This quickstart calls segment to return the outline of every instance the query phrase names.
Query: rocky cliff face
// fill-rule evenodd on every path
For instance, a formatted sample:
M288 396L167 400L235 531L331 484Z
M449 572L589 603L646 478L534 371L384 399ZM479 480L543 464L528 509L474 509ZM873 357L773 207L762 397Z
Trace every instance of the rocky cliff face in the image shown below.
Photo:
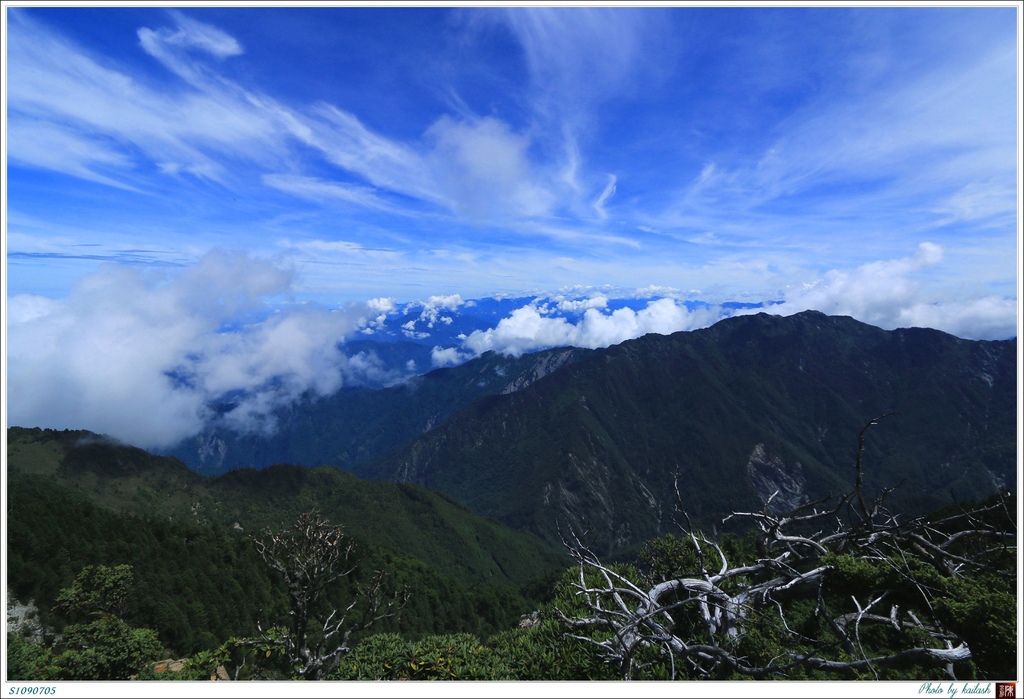
M569 363L578 355L579 351L572 348L565 348L532 355L532 361L527 364L516 378L511 381L500 390L499 394L509 394L523 389L535 382Z
M769 510L778 513L791 511L806 503L808 499L806 492L807 483L801 464L797 462L787 465L780 457L768 454L763 442L757 444L751 454L747 466L747 473L760 501L769 503Z
M6 622L6 633L21 636L31 643L42 643L44 629L39 619L38 610L33 601L31 600L24 604L13 596L11 591L8 587L5 592Z

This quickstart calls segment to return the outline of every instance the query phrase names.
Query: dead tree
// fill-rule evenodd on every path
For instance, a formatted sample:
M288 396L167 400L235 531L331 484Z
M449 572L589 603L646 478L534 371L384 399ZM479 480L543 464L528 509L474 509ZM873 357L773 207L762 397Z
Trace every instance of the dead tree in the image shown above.
M323 610L323 596L330 584L355 573L354 542L343 531L343 526L329 524L318 512L303 513L291 528L276 532L266 529L261 536L252 539L264 563L283 577L290 600L289 625L265 630L260 621L256 622L260 638L248 640L245 645L280 648L288 659L296 676L308 680L324 679L336 668L343 655L348 652L351 634L366 629L378 621L396 614L406 604L406 593L385 592L385 576L378 570L367 585L358 588L349 605L343 609Z
M565 544L578 563L579 573L574 592L586 611L581 614L558 613L568 628L567 635L592 645L628 679L643 677L651 664L663 667L671 678L718 679L729 677L783 678L815 671L831 676L878 676L879 669L917 667L955 679L954 664L973 657L967 640L945 626L933 608L940 593L928 571L948 579L992 570L1004 575L1016 562L1016 527L1008 494L989 504L943 516L903 519L885 508L886 491L871 502L863 495L861 471L864 429L858 447L856 488L846 495L809 504L784 517L770 513L771 496L759 512L735 512L724 519L742 518L754 526L757 555L746 561L730 560L722 546L693 528L683 510L682 543L689 551L689 568L666 579L644 580L618 566L606 565L574 535ZM843 576L842 570L863 564L885 581L841 592L831 584ZM777 641L772 654L756 653L750 640L754 628L770 628ZM865 641L865 636L887 628L895 639L880 646ZM803 601L804 624L796 624L793 602ZM813 623L805 623L809 608L813 610Z

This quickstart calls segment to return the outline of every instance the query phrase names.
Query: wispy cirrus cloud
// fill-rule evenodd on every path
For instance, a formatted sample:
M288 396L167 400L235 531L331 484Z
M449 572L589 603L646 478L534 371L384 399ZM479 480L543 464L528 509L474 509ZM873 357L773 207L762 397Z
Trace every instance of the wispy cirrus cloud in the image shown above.
M559 201L562 209L581 219L608 220L607 205L615 192L617 171L593 171L598 165L585 154L603 137L601 111L606 101L628 99L645 90L658 89L669 74L678 52L666 17L659 8L630 9L618 8L521 7L509 8L485 15L487 20L508 27L521 48L530 79L522 97L531 121L540 125L538 145L557 174L550 180L561 185Z
M402 141L374 131L347 109L328 103L286 104L263 91L235 83L218 72L219 63L244 54L240 43L224 31L172 10L167 16L172 26L138 29L140 48L183 81L176 84L155 83L152 74L137 73L90 55L88 51L19 13L14 13L10 59L12 63L10 101L17 146L10 154L19 162L114 186L143 190L165 186L164 177L192 176L237 188L260 184L309 201L338 202L404 215L416 210L437 212L472 225L501 225L550 216L569 203L559 167L537 161L535 136L494 117L439 115L418 139ZM253 166L266 169L255 181L238 176ZM326 163L345 172L345 177L324 176ZM320 157L310 162L310 151Z
M558 188L544 168L533 162L529 154L532 143L528 134L514 132L507 123L491 117L462 119L443 115L431 124L418 141L402 143L373 132L352 114L330 105L318 105L303 123L306 128L301 133L305 142L321 151L330 162L361 178L377 189L417 200L472 224L506 223L550 215L557 202ZM379 206L377 199L368 205Z
M145 246L141 239L158 236L170 252L152 258L177 263L197 259L213 245L236 245L305 265L302 292L320 299L533 290L573 284L697 288L718 300L777 297L778 290L876 260L898 258L922 241L941 243L948 252L943 265L929 268L931 285L1005 294L1014 284L1016 205L1015 39L998 12L885 10L523 7L432 12L429 33L415 12L394 12L386 29L367 11L361 14L183 10L138 12L116 32L81 31L60 14L11 7L8 42L10 164L14 171L13 220L44 210L52 231L16 226L12 231L96 246L96 257ZM401 73L401 92L385 110L356 87ZM59 188L63 206L48 205Z
M398 207L380 197L375 189L370 187L326 180L309 176L289 174L266 174L261 177L263 183L273 188L300 198L320 203L343 202L367 208L371 208L395 212Z
M298 133L307 144L317 149L332 163L363 178L371 185L433 203L439 203L443 200L432 180L429 168L422 154L415 148L383 136L366 127L356 116L333 105L321 104L313 108L309 118L296 117L304 126Z
M380 248L368 248L358 243L344 240L331 240L313 239L299 240L283 239L278 242L278 246L287 251L300 251L315 254L335 255L348 257L363 256L381 259L398 257L401 253L394 249Z
M574 123L589 122L592 116L589 112L602 101L635 91L641 84L645 87L665 76L672 45L662 11L657 9L541 7L505 8L499 18L512 30L523 50L530 73L537 112Z
M884 253L890 241L912 233L938 239L961 235L960 228L941 229L960 222L1012 227L1016 210L1016 99L1012 88L1012 46L996 43L983 53L960 54L953 42L948 56L911 74L896 69L901 55L890 55L883 61L896 77L865 82L850 94L809 101L767 129L763 147L753 151L708 153L702 169L694 170L658 214L642 214L645 225L658 230L718 231L732 234L738 242L783 246L799 237L802 246L817 239L827 246L857 235L866 258Z
M179 11L170 10L168 14L175 24L174 28L165 27L154 30L146 27L140 28L137 32L141 46L148 53L167 65L177 65L178 61L175 54L186 54L196 51L221 59L242 54L244 50L235 38L215 27L190 18Z
M8 150L9 156L17 161L67 174L87 180L110 186L138 192L137 188L103 173L108 172L120 173L135 166L131 157L121 149L94 137L56 124L27 119L20 115L15 115L7 122L7 130L11 145Z
M605 220L609 217L606 208L606 204L615 195L617 179L615 175L608 175L608 181L604 189L595 201L593 207L598 216L601 220Z
M184 87L153 86L145 79L102 60L18 12L11 12L8 36L8 102L14 131L10 156L23 163L122 187L144 188L152 184L155 171L184 172L214 180L222 180L227 170L224 156L251 161L277 149L272 142L277 131L272 115L254 110L240 95L212 94ZM50 143L67 146L62 149L46 149Z

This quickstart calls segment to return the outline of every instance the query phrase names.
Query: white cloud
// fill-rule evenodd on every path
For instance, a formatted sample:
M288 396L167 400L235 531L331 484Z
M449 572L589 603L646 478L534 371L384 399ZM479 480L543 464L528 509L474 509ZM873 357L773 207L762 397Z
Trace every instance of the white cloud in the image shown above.
M218 419L237 431L273 429L273 410L307 395L330 395L349 382L385 383L395 377L375 354L364 353L347 358L338 343L362 329L384 328L388 317L420 309L407 331L423 338L416 326L443 323L467 303L458 294L429 296L428 300L405 306L386 296L340 310L286 303L296 283L294 272L254 257L213 251L193 266L170 272L109 265L81 281L65 299L16 294L9 300L7 314L9 425L92 429L144 447L167 446L198 432L212 419L211 402L230 403L232 407ZM829 271L813 283L784 290L781 303L766 310L783 316L809 309L853 318L888 329L913 326L932 327L972 339L1003 339L1017 335L1017 301L1003 297L937 297L917 282L944 263L943 247L923 242L913 256L869 263L853 269ZM555 346L604 347L649 333L665 334L705 327L732 313L755 313L758 309L729 312L718 306L689 311L680 299L660 298L648 301L643 308L608 311L609 296L600 293L581 298L559 293L518 308L491 329L472 332L459 347L435 347L430 355L433 366L452 366L489 350L515 355ZM639 289L647 295L658 288Z
M392 297L381 297L379 298L370 299L367 304L371 311L387 314L395 310L397 306L396 299Z
M191 85L151 87L151 83L108 61L93 56L80 47L28 18L24 13L12 12L8 32L8 108L22 135L11 143L17 143L16 158L29 164L116 186L133 186L158 171L172 176L183 171L220 181L226 171L221 159L226 155L251 161L281 155L285 133L277 110L256 108L246 92L218 80L208 80L198 75L199 69L173 53L166 53L192 73ZM194 44L231 56L228 43L211 31L192 35ZM49 153L40 144L51 145Z
M292 114L291 133L304 143L321 152L328 161L369 182L372 188L298 175L273 174L262 177L265 184L306 199L320 202L342 200L403 215L413 214L381 195L385 191L415 199L422 204L440 208L474 225L504 223L548 217L560 206L569 206L576 192L564 179L564 172L532 155L536 145L530 133L515 132L509 124L495 117L457 119L444 115L435 120L419 140L404 143L374 132L354 115L333 105L320 104L307 114ZM612 181L600 197L600 207L615 189ZM549 230L541 228L536 230L547 235Z
M473 358L471 354L459 351L456 347L444 348L437 346L431 350L431 359L433 367L439 367L456 366L463 363L468 360Z
M361 332L368 335L385 329L388 316L397 313L397 304L395 299L390 297L373 298L366 302L367 312L367 316L360 319L357 324L362 327Z
M29 294L21 294L12 298L7 307L7 322L14 325L26 323L53 313L59 308L59 302L47 297Z
M528 155L530 140L526 135L514 133L506 123L489 116L474 122L457 121L445 116L437 120L425 134L431 146L429 160L437 183L445 199L457 213L473 221L487 221L537 217L549 214L555 202L554 196L535 169Z
M674 287L660 286L653 284L648 285L648 286L636 289L631 295L635 298L670 297L674 298L680 296L680 291ZM694 296L700 296L700 290L690 290L687 295Z
M422 154L415 148L376 133L364 125L355 115L329 104L320 104L307 115L295 114L293 120L300 127L292 126L293 135L321 152L328 161L363 178L373 186L409 196L434 204L446 205L446 201L433 180L429 165Z
M159 274L110 265L81 281L68 297L58 300L27 296L11 297L8 324L8 401L10 425L92 429L144 447L165 447L198 432L212 416L207 406L214 401L231 400L235 407L221 417L226 425L241 431L272 428L271 410L306 395L331 395L347 381L384 380L381 362L369 356L346 357L338 346L368 312L365 306L336 311L305 305L269 312L268 302L286 296L294 282L292 272L252 257L215 252L180 272Z
M897 257L911 235L919 240L923 230L936 241L955 246L955 237L974 237L980 228L991 227L1010 237L1017 226L1017 123L1013 32L994 32L983 15L965 16L963 28L939 40L928 20L906 32L900 47L877 45L884 68L864 74L860 61L870 57L857 50L822 54L823 59L836 61L835 70L813 99L799 100L778 120L742 122L751 132L741 137L748 148L701 152L704 168L696 158L678 171L679 190L659 216L658 189L635 209L638 222L681 239L726 251L743 247L770 250L777 260L787 250L800 255L807 265L829 264L845 267L854 256ZM793 65L794 71L767 71L748 55L742 64L752 66L751 77L769 81L777 74L799 86L803 70L814 70L806 66ZM919 51L945 47L926 62ZM988 29L974 31L971 24L975 20Z
M503 17L521 43L541 103L536 109L554 112L568 112L569 119L580 118L580 112L607 98L628 93L636 87L638 77L647 80L662 74L666 68L657 62L669 58L668 24L657 9L625 10L618 8L572 7L518 7L505 11Z
M463 342L463 346L478 355L490 350L516 356L548 347L571 346L590 348L606 347L650 333L665 334L703 327L723 316L720 308L692 311L671 299L658 299L648 303L646 307L638 311L623 307L611 313L604 313L597 308L588 308L579 322L573 323L562 317L547 316L534 304L521 307L499 322L495 328L472 332Z
M426 301L422 303L424 309L423 313L433 315L434 313L444 309L451 310L455 310L466 303L459 294L453 294L451 295L432 295Z
M768 312L784 316L812 309L833 315L847 315L881 328L932 327L969 339L1006 339L1017 335L1017 300L993 295L962 299L931 295L915 278L940 265L945 257L943 247L925 241L911 257L871 262L850 270L832 269L814 282L782 291L782 302L765 308L731 310L716 306L689 310L680 299L657 298L638 311L627 308L606 312L607 299L601 296L576 301L562 296L551 297L552 305L539 300L517 309L491 329L475 331L463 339L463 347L477 355L490 350L515 355L556 346L605 347L650 333L667 334L706 327L730 315ZM639 299L662 290L653 285L632 295ZM559 314L583 311L583 316L576 323ZM679 292L665 288L675 296Z
M201 85L209 80L205 66L199 61L192 59L190 54L199 53L221 59L239 55L243 53L242 47L234 38L213 26L189 18L178 11L171 10L169 14L176 24L174 28L163 27L156 30L144 27L137 30L140 45L144 51L159 61L172 71L187 81L196 85Z
M364 207L392 211L395 207L381 199L371 187L326 181L322 179L298 175L280 174L264 174L261 179L266 185L300 198L320 203L335 201L343 201Z
M138 29L141 48L185 82L162 86L110 61L98 58L20 13L13 14L9 55L9 100L12 126L11 157L19 162L122 188L148 189L154 176L179 177L186 174L237 187L237 159L272 169L258 177L265 186L318 204L344 203L409 216L414 209L397 204L392 194L413 199L412 206L442 209L475 224L502 223L548 216L573 193L558 170L533 158L534 138L495 117L458 119L439 116L420 138L403 141L375 132L352 113L332 104L288 105L220 76L216 61L239 55L243 49L233 37L216 28L172 11L172 26ZM355 176L355 182L302 173L310 152ZM598 204L599 208L612 193L607 187Z
M1016 214L1015 198L1016 194L1010 182L1001 182L989 180L969 182L949 197L935 209L935 213L946 216L939 224L944 225L957 222L990 219L1000 216L1011 217Z
M421 332L414 332L419 323L425 323L428 328L433 329L436 323L452 324L452 319L448 316L441 315L446 311L455 311L466 303L458 293L451 295L432 295L427 300L407 305L407 310L411 310L418 306L423 307L418 317L409 321L402 326L408 336L422 339L429 336L429 333Z
M867 323L886 329L909 327L930 327L971 339L1006 339L1017 335L1017 300L991 295L964 299L935 296L929 293L915 280L915 276L942 263L945 249L933 243L921 243L915 255L905 258L872 262L850 270L831 270L813 283L785 290L782 303L771 307L771 313L786 315L810 309L833 315L847 315Z
M601 220L606 220L608 215L605 207L607 203L616 192L617 179L615 175L608 175L608 181L604 189L593 205L595 211Z
M169 13L178 25L175 30L164 28L156 31L140 30L140 34L144 31L156 41L185 49L196 49L219 58L224 58L243 54L243 49L236 39L213 26L192 19L172 9Z
M8 122L8 154L11 159L33 166L63 172L83 179L130 190L135 188L101 173L106 169L120 170L133 168L134 164L131 158L121 151L100 140L51 123L29 120L16 113Z
M290 253L297 251L307 254L316 258L321 262L334 259L357 259L370 258L378 262L400 258L401 254L394 250L379 248L369 248L355 242L344 240L324 240L320 239L300 240L295 241L286 238L277 241L277 245Z
M617 182L612 174L603 181L579 172L580 155L574 145L573 126L565 122L552 140L540 124L518 129L497 116L438 116L419 138L392 138L364 123L356 114L332 103L286 104L257 89L226 78L219 63L243 52L238 40L219 29L172 10L168 25L138 29L140 48L182 79L170 82L90 52L31 19L27 13L12 12L8 76L12 160L121 188L150 191L175 184L167 180L195 177L238 190L254 181L285 194L326 206L346 204L403 216L444 215L475 225L518 225L524 233L571 241L637 245L635 241L597 231L577 232L567 218L559 225L534 225L573 211L589 219L602 219ZM586 12L586 25L596 38L618 33L611 14ZM603 57L604 70L617 74L619 58ZM325 163L346 170L345 176L332 177ZM587 44L586 56L601 55L601 45ZM623 31L624 42L635 46L631 31ZM569 18L559 13L556 25Z
M597 295L584 299L570 299L560 295L551 299L556 305L557 310L562 313L579 313L592 308L597 309L602 309L607 307L608 303L608 298L603 295Z
M467 106L458 118L418 111L414 121L394 120L405 137L391 137L382 123L332 104L285 104L218 71L244 48L227 33L173 11L166 26L139 30L143 48L174 72L134 70L113 57L92 54L12 7L8 35L9 144L12 163L39 167L120 188L149 191L191 176L235 185L239 176L264 185L261 195L280 199L279 191L332 209L314 222L305 212L266 223L294 237L281 243L290 259L309 262L302 281L316 280L322 295L395 293L395 286L484 294L582 282L634 287L656 281L634 297L672 296L665 284L702 288L710 301L779 299L780 278L818 280L782 291L781 313L816 307L887 327L930 325L967 337L1005 337L1016 333L1015 301L990 292L1008 288L1017 264L1009 230L1016 228L1016 114L1012 88L1014 47L993 42L989 53L944 50L940 63L901 69L894 63L853 81L845 74L823 84L820 99L796 100L787 116L756 121L757 140L736 134L737 148L695 131L689 160L663 153L681 133L655 126L644 138L659 142L657 161L672 163L674 175L631 160L644 153L592 143L582 114L613 93L622 96L668 53L647 40L658 33L649 13L528 7L501 14L521 43L536 95L513 94L481 118ZM274 348L281 338L295 337L310 364L330 364L333 352L315 348L332 317L307 308L288 322L274 316L208 341L231 314L227 309L185 323L183 313L167 311L170 354L206 352L180 364L212 385L256 385L266 373L283 372L284 391L331 386L329 375L293 366ZM472 342L519 352L552 344L608 342L653 328L696 327L701 321L678 304L612 314L596 298L551 300L561 313L589 313L566 322L544 305L527 309ZM75 306L103 293L84 286L66 300L50 303L22 296L9 309L23 333L44 333L100 312ZM116 246L174 262L193 254L196 236L173 252L152 252L175 223L158 228L134 223ZM422 217L423 231L375 219L347 224L334 214L347 205ZM408 329L418 339L460 307L429 299ZM142 274L137 293L155 303L169 295L183 304L187 292ZM915 256L863 265L844 260L902 256L909 230L919 241L921 229L951 252L926 244ZM399 310L393 300L366 308L352 325L371 332ZM125 331L150 321L140 311L112 306L97 325L122 317ZM445 211L475 223L509 223L493 246L479 228L459 227ZM74 242L109 240L106 223L84 218ZM69 252L56 238L22 239L21 253ZM295 280L277 281L273 291L245 290L236 295L264 308L263 294L296 291ZM256 236L266 218L227 223L212 224ZM665 188L686 181L690 186L669 204ZM235 298L231 289L215 287L206 301ZM110 273L107 280L123 292L130 281ZM60 223L47 221L34 228L52 236ZM773 84L791 80L785 72L771 71ZM623 225L601 225L610 210Z

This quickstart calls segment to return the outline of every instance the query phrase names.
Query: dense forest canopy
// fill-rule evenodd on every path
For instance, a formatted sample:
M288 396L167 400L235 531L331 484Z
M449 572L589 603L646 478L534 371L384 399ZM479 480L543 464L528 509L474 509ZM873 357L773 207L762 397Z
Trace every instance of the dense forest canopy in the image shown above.
M1008 492L982 502L955 504L924 516L906 519L887 509L886 492L857 491L783 515L771 508L733 515L748 522L745 533L711 537L690 525L684 507L676 508L677 531L649 540L634 557L605 561L588 550L585 532L566 531L569 559L533 558L534 577L500 582L445 573L398 550L348 536L346 527L310 510L289 522L284 509L264 514L282 523L250 532L216 521L197 520L190 508L160 511L155 503L172 499L181 482L134 492L147 507L103 505L118 481L125 487L137 450L108 445L103 453L121 470L116 480L104 483L79 452L61 450L67 433L13 430L12 450L25 449L8 474L8 594L38 609L32 622L8 627L8 680L260 678L562 680L597 679L1003 679L1014 676L1016 660L1016 502ZM301 533L317 530L338 547L320 582L290 573L297 561L311 561ZM246 475L278 493L294 472L272 469ZM156 660L182 658L174 671L157 672ZM296 628L296 599L302 599L306 623ZM157 471L167 464L158 459L147 465Z

